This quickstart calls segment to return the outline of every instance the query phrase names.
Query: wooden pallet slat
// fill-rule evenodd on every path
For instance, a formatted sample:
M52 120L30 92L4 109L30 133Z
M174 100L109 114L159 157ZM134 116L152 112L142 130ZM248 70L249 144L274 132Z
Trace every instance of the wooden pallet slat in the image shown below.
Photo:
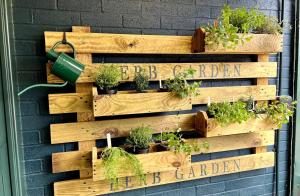
M150 77L150 81L158 81L159 79L164 80L174 77L175 74L181 71L185 70L189 68L193 68L196 72L193 78L197 80L216 79L222 79L245 78L271 78L277 76L277 62L231 62L209 63L202 63L116 63L120 68L122 78L121 82L126 82L133 81L136 72L143 68ZM95 82L95 78L94 75L99 67L105 65L106 64L85 64L85 68L83 72L77 81L77 83ZM65 82L50 72L50 68L51 64L47 63L47 79L48 83L62 83Z
M209 149L202 149L201 148L199 152L195 152L192 154L221 152L240 149L251 148L255 147L273 145L274 143L274 131L264 131L256 133L251 133L232 135L219 137L203 138L187 139L186 142L193 145L201 145L205 142L208 142L210 146ZM91 162L92 156L92 152L91 154L92 149L86 151L75 151L56 153L52 153L52 162L53 172L56 173L90 168L92 167ZM68 165L72 162L72 166Z
M128 190L146 187L154 186L183 181L198 179L240 172L253 170L270 167L274 166L274 152L266 152L266 153L247 155L220 159L200 162L192 163L190 167L187 167L181 170L161 172L160 173L148 174L146 180L146 185L141 184L138 178L134 177L129 177L120 179L118 189L115 189L109 182L105 181L93 181L92 179L74 180L65 181L59 182L54 183L54 192L56 196L63 196L76 195L80 196L87 195L99 195Z

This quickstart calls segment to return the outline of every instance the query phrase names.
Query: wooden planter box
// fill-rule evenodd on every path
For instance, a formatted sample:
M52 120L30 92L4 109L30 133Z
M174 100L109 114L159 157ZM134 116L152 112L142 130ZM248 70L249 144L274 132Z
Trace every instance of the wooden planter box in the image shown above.
M252 132L265 131L278 129L278 128L267 116L263 114L258 118L249 119L248 121L240 123L234 123L230 124L227 126L222 126L218 123L216 119L212 118L208 118L208 117L207 113L203 111L199 111L196 116L195 119L195 123L196 129L202 136L207 137L211 137L227 135L246 133Z
M163 112L183 110L188 110L192 109L192 102L191 98L182 99L168 92L155 92L153 91L144 93L140 93L125 91L120 91L116 94L112 95L99 95L95 86L93 89L93 111L95 117L104 116L120 115L131 114L148 113Z
M251 35L248 35L252 37L250 41L246 41L243 43L240 42L234 49L231 49L225 48L221 45L213 49L208 49L210 48L205 47L205 33L201 28L195 30L195 32L192 39L192 52L195 53L203 52L210 53L218 53L223 54L227 53L248 54L246 53L253 54L262 54L273 53L282 52L283 39L283 35L279 34L278 35L272 34L249 34ZM244 36L243 34L239 34L239 36Z
M163 152L156 152L144 154L140 154L136 155L143 167L145 174L150 173L169 171L172 171L182 167L183 168L187 167L191 165L191 155L187 155L183 153L176 153L169 151L165 151ZM92 153L93 176L93 181L105 180L105 169L103 165L102 160L98 158L98 151L96 147L94 147ZM134 176L135 174L132 173L128 171L129 172L119 173L118 177Z

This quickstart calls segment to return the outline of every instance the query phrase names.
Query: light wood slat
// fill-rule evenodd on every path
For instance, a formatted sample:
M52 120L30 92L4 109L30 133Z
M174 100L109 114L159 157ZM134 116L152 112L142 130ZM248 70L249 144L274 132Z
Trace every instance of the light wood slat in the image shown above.
M150 126L154 131L154 133L159 133L162 131L173 131L180 127L184 131L189 131L194 130L194 123L195 113L191 114L170 115L164 116L146 117L136 118L122 119L110 120L106 120L86 122L67 123L59 124L50 124L51 138L51 142L52 144L72 142L94 140L106 138L106 133L111 130L112 134L112 137L124 137L128 135L132 129L142 125L146 126Z
M248 155L226 158L219 159L215 160L192 163L191 167L187 167L181 170L163 172L159 173L149 174L147 176L146 185L141 185L141 184L137 177L129 177L120 179L118 189L110 189L112 188L110 183L106 181L99 181L95 182L91 179L81 180L74 180L58 182L54 183L54 192L55 196L69 196L73 195L82 196L90 196L107 194L113 192L118 192L127 190L160 185L177 182L203 178L222 175L265 168L274 166L274 152L267 152L267 153ZM219 169L215 170L217 166Z
M112 53L119 54L117 53L126 54L191 54L192 46L191 44L192 40L192 36L180 36L158 35L147 35L125 34L90 33L84 33L66 32L66 39L74 45L76 50L80 53ZM277 46L272 43L267 43L264 39L264 34L256 38L257 41L252 41L257 45L246 45L247 49L243 49L245 46L241 49L238 48L234 50L205 50L207 51L199 54L261 54L279 52L282 50L281 45ZM61 41L63 37L63 32L45 32L45 40L46 52L58 41ZM62 52L71 52L70 48L64 46L60 46L57 51ZM267 44L275 45L270 49L263 46ZM273 36L277 39L281 36Z
M73 44L75 48L78 53L119 53L142 54L182 54L191 53L191 36L172 36L150 35L111 34L103 33L87 33L89 34L81 33L67 32L66 35L67 40ZM63 36L63 32L45 32L45 40L46 52L58 41L62 40ZM60 46L57 51L70 52L69 48L65 46Z
M193 79L198 79L202 80L209 79L217 79L240 78L253 78L276 77L277 73L277 62L234 62L230 63L226 62L221 62L219 63L132 63L117 63L120 67L120 71L122 74L122 81L133 81L136 71L139 71L142 67L150 77L150 81L157 81L161 78L163 80L174 77L174 74L178 73L191 67L196 70L196 72ZM77 83L94 82L94 75L96 72L98 67L105 65L106 64L85 64L85 68L83 72L77 81ZM47 77L48 83L62 83L65 82L53 74L50 73L50 64L47 64Z
M223 87L219 87L199 88L200 92L200 95L192 99L192 104L207 104L209 95L212 102L235 101L243 97L248 97L252 96L254 100L274 100L276 96L276 85L269 85L267 86L239 86ZM92 101L92 97L88 94L80 93L69 93L65 94L49 94L49 110L50 114L71 113L92 111L92 107L91 105Z
M208 118L207 114L203 111L199 111L196 116L195 123L197 132L201 134L202 136L207 137L212 137L226 135L238 134L259 131L273 130L278 129L278 128L267 115L261 114L263 115L259 115L241 123L232 123L228 125L224 126L220 125L216 119L214 118Z
M175 111L184 110L188 110L192 109L191 98L182 99L170 93L166 92L159 92L155 93L138 93L118 94L110 96L111 95L102 95L94 96L93 104L94 116L98 117L101 116L106 116L117 115L130 114L149 113L160 112Z
M150 173L160 172L167 171L173 171L179 168L182 168L187 167L191 165L191 155L187 155L183 153L176 153L168 151L164 151L166 152L158 152L145 154L141 154L135 155L141 164L143 168L143 171L145 174ZM105 180L105 170L102 159L98 159L97 156L97 148L93 148L93 179L94 181ZM118 172L118 177L134 176L135 174L130 171L126 170L127 171L122 171Z
M254 133L240 134L227 136L206 138L202 138L188 139L186 141L191 144L196 145L201 145L205 142L208 142L210 146L209 149L202 149L198 152L194 152L193 154L206 153L220 152L241 149L256 147L263 146L274 145L274 131L263 131L258 133ZM78 151L55 153L52 154L52 167L53 167L52 171L55 173L85 169L91 168L91 164L92 156L91 150L87 151Z

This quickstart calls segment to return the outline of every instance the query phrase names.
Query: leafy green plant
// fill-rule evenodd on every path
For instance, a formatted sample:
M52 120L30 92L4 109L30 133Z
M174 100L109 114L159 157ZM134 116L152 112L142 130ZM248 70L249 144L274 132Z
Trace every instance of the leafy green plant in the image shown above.
M134 76L134 80L136 84L136 89L138 92L142 92L146 89L148 88L149 84L149 77L146 73L144 69L143 68L140 72L136 73L135 78Z
M293 116L296 103L298 102L294 101L293 100L290 104L288 101L284 101L288 98L283 97L282 96L280 100L274 100L268 105L257 106L257 112L263 113L261 112L263 112L267 114L268 116L273 122L275 124L280 128L283 126L281 125L288 123L291 116Z
M152 137L153 131L150 127L146 126L140 126L142 127L138 127L132 130L126 141L134 148L134 152L136 148L141 149L145 149L149 148L149 145L152 140Z
M243 121L247 121L250 118L254 116L254 115L253 111L249 111L247 107L247 103L240 101L231 103L230 102L216 103L212 103L210 107L208 109L209 114L213 116L221 126L225 126L232 123L242 123Z
M275 17L269 17L260 12L256 9L253 8L248 11L245 7L233 9L229 6L225 5L221 11L221 15L218 19L219 22L215 23L213 26L209 25L206 27L204 27L206 33L205 42L206 46L211 49L216 49L220 44L225 48L234 49L240 41L242 43L251 40L252 36L248 33L258 33L277 34L282 33L282 29L281 24ZM237 34L240 33L240 35Z
M168 90L170 91L176 95L181 98L186 98L189 96L195 96L199 95L198 91L199 85L200 87L201 82L194 82L191 84L190 85L187 81L188 78L192 78L196 72L197 71L191 68L189 69L188 69L183 72L176 74L176 76L172 79L168 79L165 84Z
M101 156L105 170L105 178L118 187L118 174L121 172L125 172L130 171L140 178L141 182L145 181L145 177L142 166L140 162L135 155L131 154L127 152L123 149L119 147L113 147L109 148L106 148L102 151Z
M121 74L120 70L118 66L114 64L110 64L108 65L103 65L99 67L96 73L95 77L95 81L98 86L103 89L110 89L114 87L118 86L119 82L121 79Z

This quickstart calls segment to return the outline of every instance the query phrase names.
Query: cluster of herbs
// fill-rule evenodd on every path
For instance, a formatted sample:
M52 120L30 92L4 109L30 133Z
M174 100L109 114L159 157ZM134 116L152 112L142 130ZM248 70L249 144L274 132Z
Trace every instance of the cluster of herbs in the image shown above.
M209 115L213 116L221 126L225 126L232 123L243 123L241 122L246 121L250 118L254 116L254 112L253 111L248 109L247 104L246 102L242 101L239 101L231 103L229 102L217 103L212 103L208 109L208 111Z
M181 98L186 98L190 96L195 96L199 95L198 89L201 84L201 82L198 82L188 83L187 80L193 78L193 77L196 72L196 70L190 68L186 70L175 75L175 77L171 79L169 79L165 82L166 88L177 96Z
M126 171L130 171L140 178L141 182L145 181L145 177L142 165L135 155L131 154L127 152L123 149L119 147L113 147L109 148L106 148L102 151L101 156L103 162L102 162L105 169L105 178L118 187L118 173Z
M148 149L152 141L152 137L153 131L150 127L146 126L142 126L136 128L131 131L129 136L127 137L126 142L132 146L134 150L134 153L136 148L139 149Z
M121 73L118 65L114 64L108 64L106 65L101 65L98 69L95 76L95 81L98 86L102 89L111 89L114 87L118 86L119 83L121 79Z
M248 11L245 7L233 9L229 6L225 5L221 12L221 15L215 23L214 25L209 25L204 28L206 34L205 39L205 43L208 48L214 49L221 45L225 48L234 49L239 42L244 43L245 41L249 41L252 37L248 33L265 34L282 34L282 22L278 22L277 18L271 16L267 16L261 12L254 8L253 8Z
M136 91L138 92L142 92L148 88L149 84L149 77L145 70L143 69L141 70L135 74L134 80L136 87Z

